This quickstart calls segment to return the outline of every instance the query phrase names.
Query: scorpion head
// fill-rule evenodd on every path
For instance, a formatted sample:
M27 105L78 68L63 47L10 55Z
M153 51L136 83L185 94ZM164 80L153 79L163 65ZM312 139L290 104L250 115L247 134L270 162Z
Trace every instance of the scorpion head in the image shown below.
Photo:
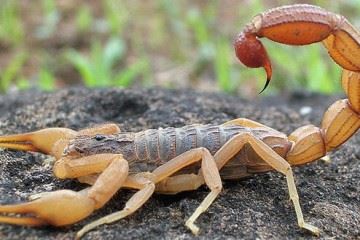
M64 151L64 155L71 157L76 157L85 156L103 153L118 153L120 148L128 143L133 141L133 137L132 134L124 133L111 135L105 134L97 134L92 136L86 135L80 135L76 137L70 141L68 147Z

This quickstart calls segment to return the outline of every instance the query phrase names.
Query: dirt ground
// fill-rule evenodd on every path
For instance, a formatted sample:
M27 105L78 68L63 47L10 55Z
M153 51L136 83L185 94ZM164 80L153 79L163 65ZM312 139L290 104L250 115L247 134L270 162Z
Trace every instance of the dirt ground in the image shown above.
M156 89L146 90L91 90L76 88L50 93L39 93L35 91L0 96L0 134L19 133L47 127L65 127L80 129L97 123L110 122L118 123L123 130L136 131L144 129L171 126L180 126L192 123L220 123L238 117L244 117L259 121L288 134L296 128L310 122L318 125L324 110L338 98L298 93L283 97L273 97L251 102L238 97L182 90L178 91ZM196 238L185 228L184 223L208 193L207 187L203 187L196 191L182 193L174 196L154 195L141 209L131 216L113 224L100 227L86 235L85 239L185 239L318 239L297 227L295 213L288 196L285 178L280 173L272 172L235 182L224 182L224 190L209 210L198 219L197 223L201 230L200 235ZM319 161L294 169L295 176L305 219L322 230L320 239L360 239L360 135L357 134L337 151L330 154L331 162ZM0 150L0 204L23 201L31 194L59 189L70 189L79 190L86 186L71 180L61 181L54 178L51 171L51 161L45 155L5 150ZM133 192L122 190L103 208L87 219L69 227L61 228L46 227L34 228L0 225L0 239L70 239L84 224L122 208Z

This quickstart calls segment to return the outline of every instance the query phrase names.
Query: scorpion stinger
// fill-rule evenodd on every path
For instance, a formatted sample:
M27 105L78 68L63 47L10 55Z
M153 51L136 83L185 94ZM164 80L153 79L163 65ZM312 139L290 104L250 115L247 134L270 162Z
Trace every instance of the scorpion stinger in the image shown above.
M267 76L265 85L260 93L262 93L266 89L270 82L272 75L272 69L271 62L269 58L266 50L261 42L256 35L248 33L253 31L254 25L249 23L246 27L244 31L239 34L234 42L235 51L236 55L242 63L248 67L255 68L264 67Z

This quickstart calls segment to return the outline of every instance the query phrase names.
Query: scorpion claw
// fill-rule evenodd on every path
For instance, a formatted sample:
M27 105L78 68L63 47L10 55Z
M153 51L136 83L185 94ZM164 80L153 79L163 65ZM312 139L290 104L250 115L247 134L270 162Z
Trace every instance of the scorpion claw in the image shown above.
M67 141L75 136L76 132L70 129L64 128L48 128L42 130L21 134L9 135L0 137L0 147L18 150L30 151L41 152L46 154L50 154L56 157L60 157Z
M49 192L45 194L41 194L36 200L24 203L9 205L0 205L0 214L27 214L24 216L0 216L0 222L19 225L36 226L48 225L61 226L74 223L86 217L92 213L95 207L95 201L88 197L86 191L75 192L70 190L59 190L61 191Z
M0 222L3 223L14 224L18 225L35 226L40 226L45 225L45 221L44 223L41 219L39 219L32 217L8 217L0 216Z

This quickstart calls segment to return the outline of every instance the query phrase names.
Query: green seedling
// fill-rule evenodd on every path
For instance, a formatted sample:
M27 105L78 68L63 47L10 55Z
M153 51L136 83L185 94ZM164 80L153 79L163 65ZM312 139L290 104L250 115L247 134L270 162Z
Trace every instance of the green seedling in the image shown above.
M124 56L125 52L125 46L123 41L116 38L111 38L106 44L104 48L102 48L99 42L93 43L89 57L72 50L67 54L67 58L79 72L86 86L91 87L101 87L116 86L127 87L143 72L147 64L146 60L141 59L126 67L120 70L115 70L116 65L120 63Z

